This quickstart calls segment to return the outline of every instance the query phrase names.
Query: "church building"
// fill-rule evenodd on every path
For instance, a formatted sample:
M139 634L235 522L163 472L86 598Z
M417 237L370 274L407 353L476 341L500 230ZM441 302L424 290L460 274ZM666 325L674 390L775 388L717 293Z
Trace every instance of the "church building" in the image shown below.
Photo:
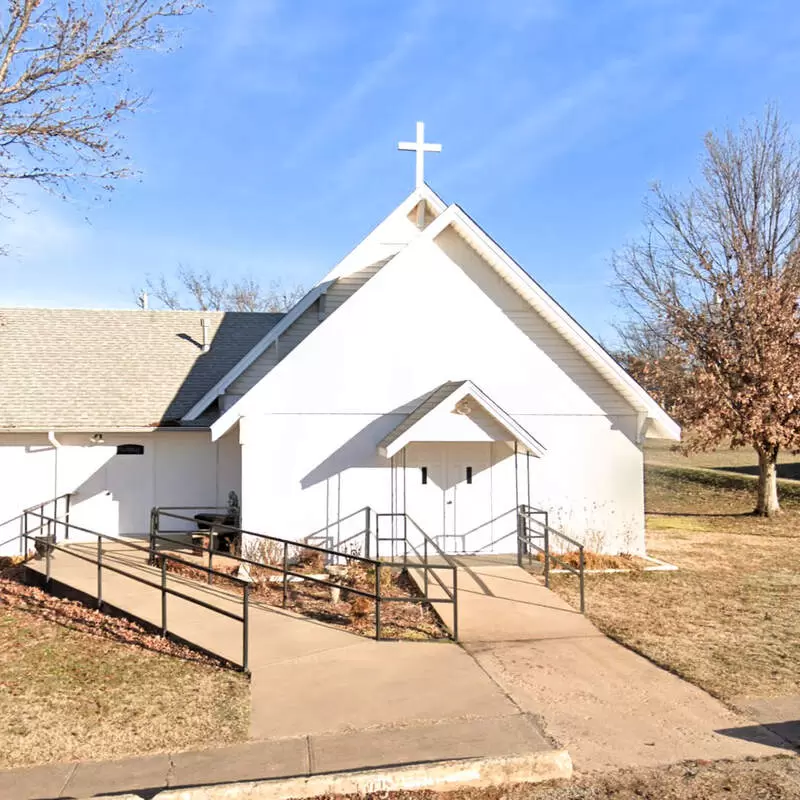
M344 541L362 509L405 515L450 553L515 552L514 513L520 503L547 513L550 525L598 552L644 553L643 444L648 437L678 441L680 428L565 310L457 204L447 204L424 182L423 155L429 150L419 125L417 141L402 146L417 151L417 187L286 314L132 310L0 309L0 544L0 554L14 552L21 510L63 494L70 494L70 524L113 535L146 535L152 506L223 507L232 491L239 497L242 529L296 539L320 534L333 544Z

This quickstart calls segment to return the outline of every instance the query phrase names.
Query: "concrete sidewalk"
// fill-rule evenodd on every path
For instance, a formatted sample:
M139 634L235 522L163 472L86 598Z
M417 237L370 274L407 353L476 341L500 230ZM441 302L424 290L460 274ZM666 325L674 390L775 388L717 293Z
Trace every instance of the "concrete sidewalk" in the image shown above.
M83 798L98 794L136 793L146 797L165 789L285 777L305 776L376 767L395 766L465 758L554 752L538 731L535 724L523 715L488 719L359 731L342 734L306 736L278 740L260 741L211 750L153 755L108 762L58 764L0 773L0 797L12 800L54 800L62 798Z
M542 581L516 566L500 565L490 560L459 557L459 619L461 644L522 712L536 716L545 733L569 751L577 771L672 763L686 759L712 759L757 757L787 753L787 741L746 715L737 714L699 688L662 669L602 634L589 620L544 587Z

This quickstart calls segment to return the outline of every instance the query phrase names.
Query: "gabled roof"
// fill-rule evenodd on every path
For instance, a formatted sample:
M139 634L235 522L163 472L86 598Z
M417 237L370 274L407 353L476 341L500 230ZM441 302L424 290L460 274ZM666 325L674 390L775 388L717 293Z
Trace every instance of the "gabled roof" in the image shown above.
M0 431L58 430L65 431L89 430L98 431L144 429L178 425L181 417L222 374L283 318L283 314L194 311L95 310L14 308L0 310L0 363L2 371L0 398ZM202 319L208 319L210 351L202 353Z
M414 430L428 415L441 411L455 411L458 404L468 397L472 398L504 429L509 433L510 441L519 442L531 455L542 456L545 452L545 448L509 414L493 401L470 380L445 382L426 396L379 444L378 449L380 454L386 458L390 458L414 440Z
M591 335L583 328L507 253L456 204L452 204L443 211L390 261L397 268L403 259L413 258L422 243L432 241L450 226L549 324L641 415L643 424L640 429L654 437L680 441L680 428L644 389L630 377ZM269 378L267 374L252 391L241 398L212 425L212 438L217 439L233 426L244 413L253 393ZM411 211L420 198L412 194L405 203ZM422 187L428 192L433 193L428 187ZM314 331L308 339L320 332Z
M322 296L333 281L317 284L311 291L309 291L273 326L237 361L209 388L196 401L183 415L183 421L187 422L195 419L199 416L254 362L309 308Z
M646 414L657 437L678 441L680 437L680 427L638 383L608 354L604 348L473 220L457 204L451 204L423 233L428 238L433 239L450 226L480 255L580 354L635 408Z
M282 321L271 330L258 342L210 388L198 400L184 415L184 421L191 421L200 415L222 394L315 302L340 278L347 274L363 247L368 244L382 223L377 226L321 280L289 310ZM422 201L436 216L445 211L447 207L443 200L427 185L423 185L410 194L406 199L385 218L383 222L395 215L408 216ZM389 256L378 260L383 265L387 264L394 254L394 250ZM398 243L398 250L406 245Z

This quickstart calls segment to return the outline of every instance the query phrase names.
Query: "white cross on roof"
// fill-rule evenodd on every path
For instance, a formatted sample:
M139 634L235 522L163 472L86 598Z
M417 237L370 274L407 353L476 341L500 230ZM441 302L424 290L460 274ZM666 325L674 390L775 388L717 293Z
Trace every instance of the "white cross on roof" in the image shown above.
M425 143L424 138L424 122L417 122L416 127L416 142L398 142L398 150L416 151L416 188L419 188L425 184L424 175L424 152L441 152L442 148L442 144L433 144Z

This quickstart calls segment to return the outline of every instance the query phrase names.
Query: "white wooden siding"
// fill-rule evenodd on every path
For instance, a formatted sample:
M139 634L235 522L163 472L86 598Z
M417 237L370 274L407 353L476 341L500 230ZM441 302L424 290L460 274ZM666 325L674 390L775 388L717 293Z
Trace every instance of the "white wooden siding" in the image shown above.
M278 340L276 344L273 344L231 384L227 391L227 395L240 396L246 393L326 318L337 309L387 263L387 258L358 271L338 278L322 298L303 313Z
M629 401L619 392L551 325L528 304L503 278L499 276L467 242L452 229L448 229L437 238L437 242L442 248L464 271L523 332L607 414L625 414L634 411Z

